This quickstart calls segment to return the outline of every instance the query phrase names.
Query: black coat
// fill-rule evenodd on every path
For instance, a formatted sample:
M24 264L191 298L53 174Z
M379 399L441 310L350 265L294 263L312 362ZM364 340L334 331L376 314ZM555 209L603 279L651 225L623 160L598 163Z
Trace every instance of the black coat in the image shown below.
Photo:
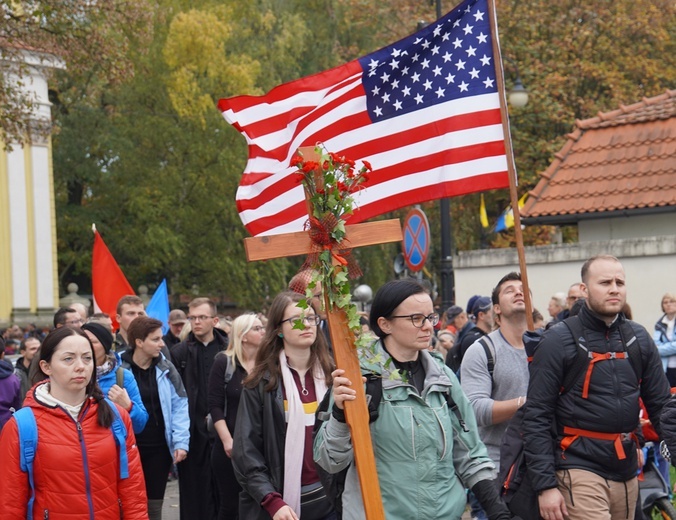
M269 381L264 378L255 389L244 388L241 395L233 441L232 462L236 477L243 490L240 494L239 516L240 520L269 520L269 514L259 505L268 494L275 492L282 494L283 490L286 426L283 408L283 396L279 383L275 390L268 392L264 389Z
M586 469L612 481L627 481L635 476L637 467L636 443L629 435L621 442L626 454L626 459L619 459L612 441L580 437L569 446L562 457L561 444L564 426L605 433L632 433L639 425L639 396L643 399L656 430L660 432L659 414L669 398L670 389L662 368L659 354L650 336L643 327L633 322L629 322L640 345L642 382L638 381L637 375L629 359L617 358L596 363L591 373L588 399L582 399L582 389L585 377L582 373L570 390L560 394L566 372L574 363L578 348L567 325L561 322L544 332L530 365L530 378L527 403L523 423L525 450L529 471L536 491L557 487L555 471L559 469ZM579 314L590 350L603 353L625 351L618 324L626 319L621 314L609 327L585 306ZM554 417L556 421L557 440L553 444L550 432Z

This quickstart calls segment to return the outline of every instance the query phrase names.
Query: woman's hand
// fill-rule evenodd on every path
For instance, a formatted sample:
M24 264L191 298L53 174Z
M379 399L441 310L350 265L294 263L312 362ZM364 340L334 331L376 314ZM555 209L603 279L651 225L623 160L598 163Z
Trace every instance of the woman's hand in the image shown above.
M299 518L289 505L285 505L277 511L273 517L273 520L299 520Z
M176 464L184 460L187 456L187 451L182 449L176 449L174 452L173 462Z
M119 405L126 410L128 411L132 408L132 403L130 399L126 389L121 388L116 384L110 388L108 394L108 398L115 403Z
M233 440L231 436L229 439L226 439L222 440L223 447L225 452L228 457L228 458L232 458Z
M352 382L347 378L342 375L346 372L341 369L337 369L332 372L333 382L333 395L335 404L340 410L344 409L344 401L352 401L356 399L356 390L350 388Z

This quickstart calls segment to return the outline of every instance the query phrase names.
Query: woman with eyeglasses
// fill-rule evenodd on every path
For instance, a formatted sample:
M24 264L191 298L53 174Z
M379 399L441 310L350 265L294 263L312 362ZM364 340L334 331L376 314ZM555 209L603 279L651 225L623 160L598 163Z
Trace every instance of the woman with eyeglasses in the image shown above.
M371 328L378 338L371 351L361 359L362 372L382 375L383 390L377 418L370 426L379 481L386 518L438 520L460 519L466 506L466 486L476 494L491 520L512 518L500 499L494 481L495 467L478 435L478 430L472 408L456 377L439 356L426 350L440 316L434 312L432 300L422 285L413 280L398 280L387 283L379 289L373 301L370 316ZM318 431L315 441L315 461L331 474L349 467L342 496L342 518L346 520L363 519L365 515L356 471L349 427L345 421L344 402L356 399L353 386L362 382L347 380L342 369L333 371L333 403L331 416Z
M297 305L303 296L293 292L282 292L274 298L268 314L268 325L256 357L255 365L244 383L234 436L232 459L236 476L243 490L240 495L239 520L299 520L331 520L337 518L322 488L313 459L312 446L312 431L315 419L314 413L331 382L332 363L323 335L317 331L320 319L312 308L302 309Z
M220 497L219 520L237 520L238 514L239 495L241 488L236 479L231 461L233 442L232 434L235 430L236 420L242 389L242 382L253 369L256 355L266 330L255 313L248 313L239 316L231 322L230 343L227 350L217 354L209 377L208 390L208 402L212 424L219 441L214 443L211 456L211 466L217 470L214 472Z

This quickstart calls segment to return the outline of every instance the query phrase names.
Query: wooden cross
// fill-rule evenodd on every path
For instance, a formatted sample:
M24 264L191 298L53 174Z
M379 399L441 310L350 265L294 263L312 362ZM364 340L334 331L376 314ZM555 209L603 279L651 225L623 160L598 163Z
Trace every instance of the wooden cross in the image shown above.
M344 310L330 306L326 290L324 296L328 323L334 355L337 367L345 370L345 377L352 381L358 397L353 401L345 402L345 414L347 423L350 429L355 461L367 520L385 520L369 426L369 416L364 389L361 383L362 379L355 343L355 336L349 327L347 315ZM308 231L251 238L245 238L245 248L248 261L252 261L308 254L312 252L312 244ZM346 226L346 234L343 249L398 241L402 241L402 232L399 220L393 219ZM319 157L313 147L304 147L299 149L305 159L319 162Z

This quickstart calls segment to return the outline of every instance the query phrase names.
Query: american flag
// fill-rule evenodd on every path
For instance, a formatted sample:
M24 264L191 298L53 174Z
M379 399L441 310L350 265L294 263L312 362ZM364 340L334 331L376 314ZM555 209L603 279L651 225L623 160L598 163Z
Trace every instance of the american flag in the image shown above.
M410 37L342 66L278 86L264 96L241 96L220 100L219 106L226 120L244 135L249 145L249 158L236 195L238 212L251 235L270 235L302 230L307 219L303 188L296 183L289 161L298 148L322 143L326 149L356 160L368 160L374 168L369 181L355 199L359 209L347 221L354 223L409 205L431 200L508 186L506 150L500 110L501 93L496 76L497 63L494 54L487 0L465 0L448 14Z

